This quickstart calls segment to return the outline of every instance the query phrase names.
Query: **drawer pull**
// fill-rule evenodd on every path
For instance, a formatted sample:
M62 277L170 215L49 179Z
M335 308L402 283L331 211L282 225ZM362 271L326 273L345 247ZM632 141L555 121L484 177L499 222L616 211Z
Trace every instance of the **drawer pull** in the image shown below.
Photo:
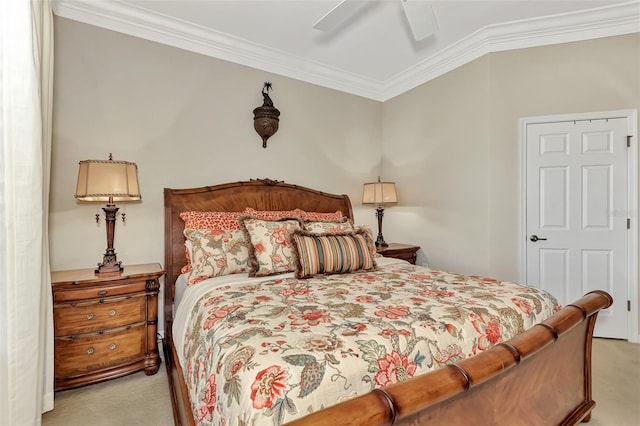
M108 314L110 315L108 316L115 316L116 314L116 310L112 309L113 310L110 310Z
M112 350L116 349L116 345L115 343L111 343L109 346L109 349Z
M103 296L107 294L107 291L106 290L102 290L97 293L98 296Z
M95 348L92 347L88 348L86 352L88 355L92 355L94 353L94 349Z
M94 318L94 314L92 313L88 313L86 316L86 317L88 320L92 320Z

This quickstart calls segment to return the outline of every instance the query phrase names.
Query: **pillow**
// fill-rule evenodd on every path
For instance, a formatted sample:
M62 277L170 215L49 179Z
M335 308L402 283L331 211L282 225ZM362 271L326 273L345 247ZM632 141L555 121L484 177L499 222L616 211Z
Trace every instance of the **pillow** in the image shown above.
M250 216L261 219L275 221L282 219L296 219L301 218L300 211L296 209L297 210L281 211L258 211L252 208L248 207L243 211L243 215Z
M352 232L355 230L348 218L344 218L340 221L307 221L303 222L304 230L313 234L322 234L329 233L333 234L338 233Z
M377 266L369 250L365 229L361 229L353 233L315 235L305 231L295 231L292 236L293 250L296 262L296 278L309 278L319 274L335 274L375 270Z
M342 221L344 217L341 211L337 211L332 213L314 212L309 212L298 209L296 210L300 212L300 216L303 220L314 221Z
M309 212L299 209L284 211L258 211L252 208L248 207L242 212L246 215L268 220L277 220L285 218L298 218L303 220L318 221L341 221L344 217L341 211L337 211L332 213L314 212Z
M193 229L230 230L240 230L238 219L244 213L240 212L226 212L204 211L186 211L180 213L180 217L185 223L185 229ZM181 273L185 274L191 271L192 266L190 256L190 250L188 242L185 242L187 264L181 268Z
M180 212L180 217L185 223L185 229L202 229L225 230L241 230L238 220L243 214L242 212L238 212L190 211Z
M293 271L294 266L290 237L293 231L302 229L302 225L298 219L265 220L251 216L240 217L240 222L243 228L249 251L249 276L265 276Z
M186 244L191 262L191 268L187 276L187 286L193 285L206 279L218 276L247 272L248 266L249 254L243 231L239 230L184 229L184 234L187 239Z
M355 227L356 231L361 230L363 230L366 234L369 251L373 258L379 257L383 257L382 255L377 252L377 249L374 240L373 235L373 231L367 226L362 225L364 226L359 226Z

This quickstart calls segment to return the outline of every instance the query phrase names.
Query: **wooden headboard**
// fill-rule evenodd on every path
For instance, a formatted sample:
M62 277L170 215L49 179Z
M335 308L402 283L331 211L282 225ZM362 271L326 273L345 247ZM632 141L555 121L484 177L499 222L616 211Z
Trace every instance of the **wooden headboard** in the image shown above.
M349 218L354 218L351 203L347 195L336 195L278 181L267 179L257 179L197 188L181 189L164 188L165 224L165 269L167 273L165 281L165 304L164 308L165 320L165 333L170 333L172 320L172 308L174 296L174 283L180 274L180 270L186 263L183 231L185 222L178 216L184 211L242 211L248 207L258 210L292 210L298 208L306 211L319 212L331 212L340 211Z

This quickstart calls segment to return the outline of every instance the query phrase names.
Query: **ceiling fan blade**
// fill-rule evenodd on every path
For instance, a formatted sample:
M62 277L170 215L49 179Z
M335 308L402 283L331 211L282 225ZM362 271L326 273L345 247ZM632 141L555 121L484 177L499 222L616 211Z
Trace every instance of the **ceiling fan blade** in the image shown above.
M415 39L417 41L421 40L434 33L438 30L438 26L436 20L433 9L429 2L424 0L401 0L403 5L406 16Z
M331 30L350 17L354 11L361 7L361 2L352 0L343 0L316 22L313 26L314 29L325 31Z

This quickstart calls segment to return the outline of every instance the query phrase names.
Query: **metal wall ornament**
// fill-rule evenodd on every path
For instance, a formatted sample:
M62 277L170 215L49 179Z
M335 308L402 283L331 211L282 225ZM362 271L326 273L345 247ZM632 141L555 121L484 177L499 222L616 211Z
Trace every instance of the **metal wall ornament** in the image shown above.
M267 148L267 140L278 131L280 111L274 107L273 102L268 93L272 88L272 84L269 82L265 82L262 91L263 100L263 105L258 107L253 110L254 116L254 128L261 137L263 142L263 148Z

